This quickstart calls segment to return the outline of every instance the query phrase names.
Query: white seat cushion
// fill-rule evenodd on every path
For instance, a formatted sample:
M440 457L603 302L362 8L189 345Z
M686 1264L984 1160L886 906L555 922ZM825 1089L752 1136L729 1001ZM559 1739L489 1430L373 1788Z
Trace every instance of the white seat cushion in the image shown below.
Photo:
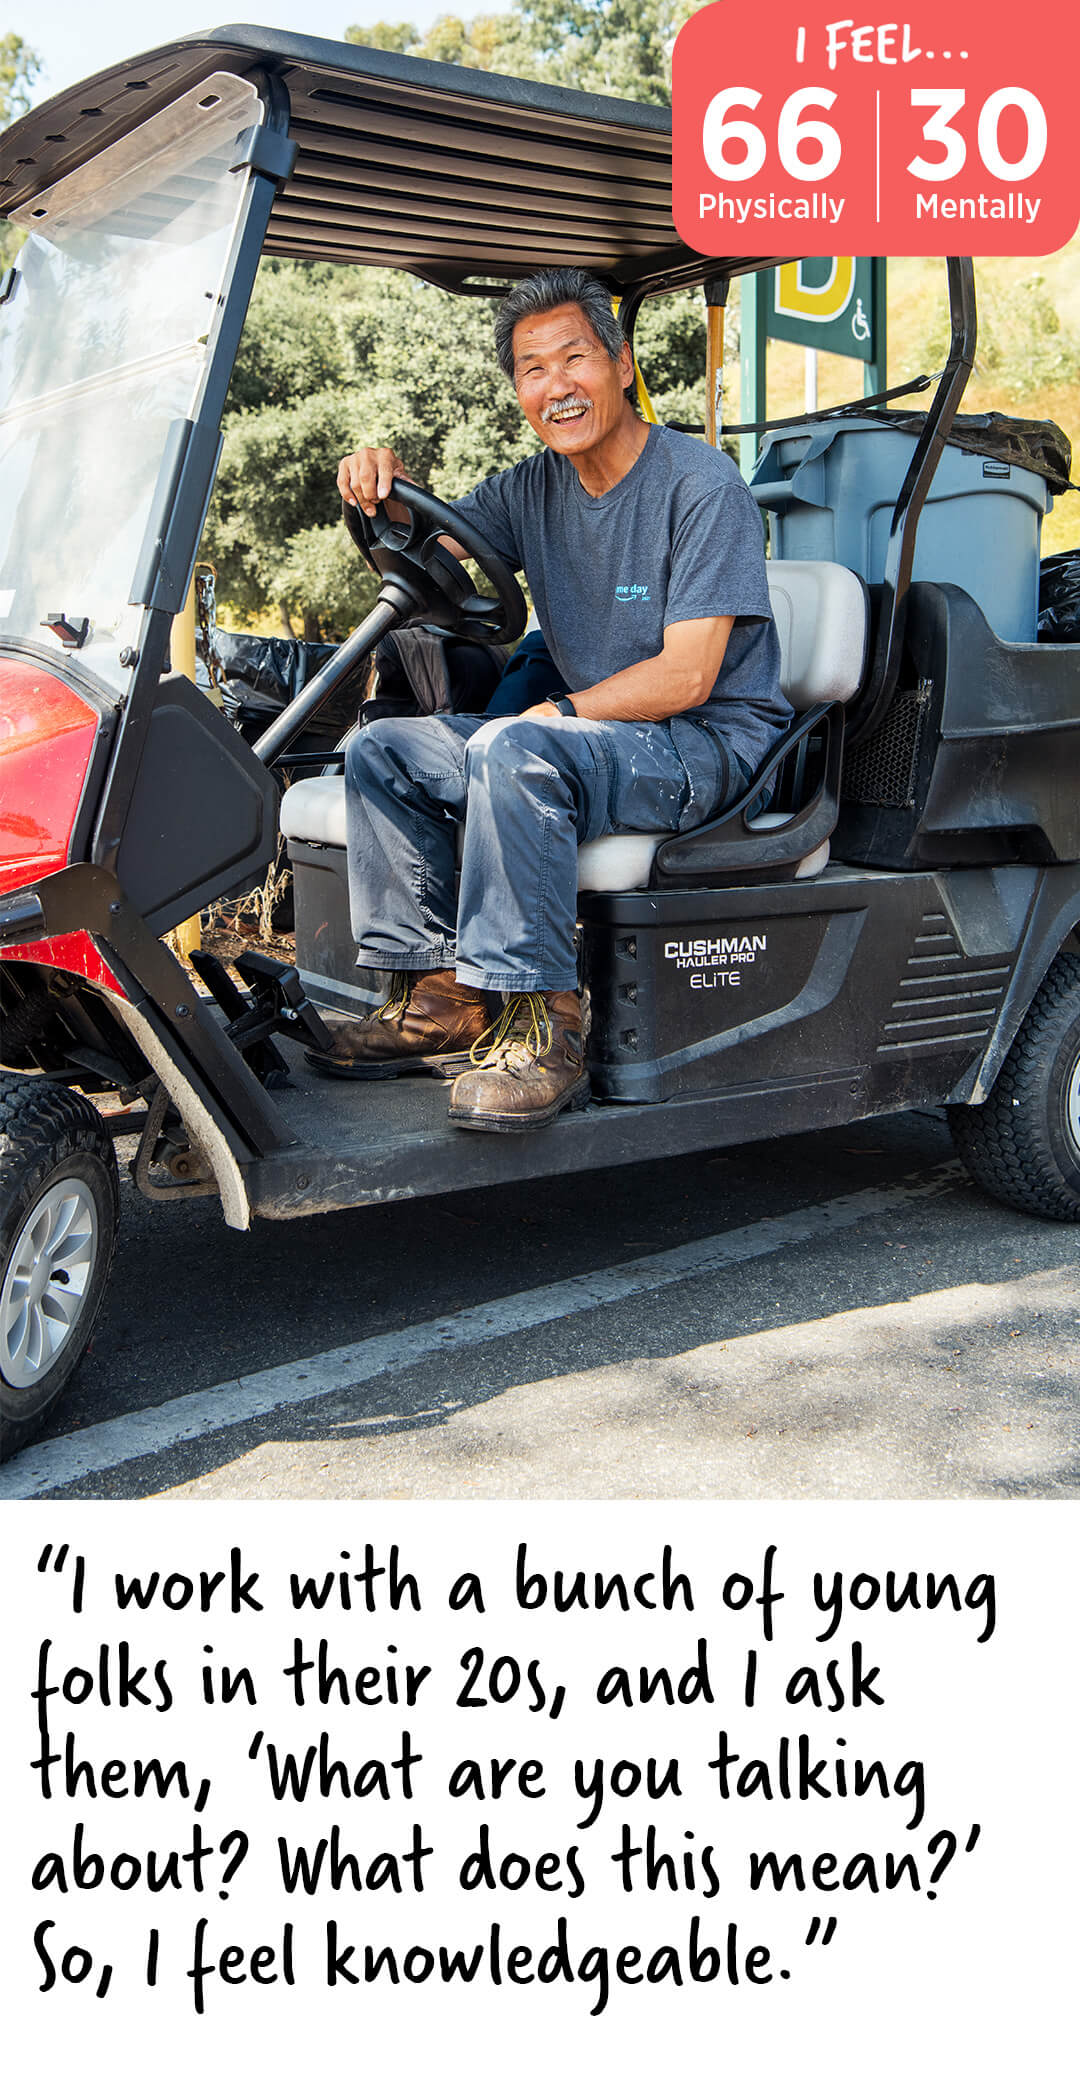
M346 848L344 777L338 773L300 780L286 790L281 809L281 833L287 838L340 849ZM610 892L627 891L647 886L654 855L664 835L621 833L602 837L579 847L579 891ZM797 876L807 876L822 869L829 855L827 843L801 864ZM789 817L769 812L756 818L754 826L763 830L780 826Z
M578 847L578 890L605 893L625 892L647 887L655 852L668 836L621 833L601 837ZM827 839L798 864L795 876L799 878L815 876L823 870L829 856L829 843ZM769 811L756 816L750 826L763 832L783 826L792 816Z
M796 710L805 711L817 704L851 699L861 682L867 645L868 599L859 577L839 564L820 562L768 562L769 589L780 642L782 689ZM335 773L298 781L286 790L279 819L283 836L342 849L346 844L344 777ZM652 862L662 836L622 833L601 837L579 849L579 889L600 892L626 891L647 885ZM824 867L829 847L824 844L800 865L798 876L808 876ZM786 817L768 813L756 818L755 825L763 830L778 826Z
M307 842L342 848L346 847L345 787L344 774L325 774L297 781L286 789L281 806L280 829L282 835Z
M655 852L665 836L653 834L619 833L603 836L578 847L578 890L603 893L627 891L647 885Z
M838 563L782 561L767 562L769 591L781 649L781 688L793 707L801 713L820 703L850 701L861 684L868 642L869 598L859 577Z

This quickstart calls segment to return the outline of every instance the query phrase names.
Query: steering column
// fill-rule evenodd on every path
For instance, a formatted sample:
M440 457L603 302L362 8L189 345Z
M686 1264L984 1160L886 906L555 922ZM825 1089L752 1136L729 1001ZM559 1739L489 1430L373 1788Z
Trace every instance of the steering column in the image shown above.
M402 478L394 478L389 494L407 508L408 524L391 521L383 503L372 520L356 506L343 504L343 521L359 552L381 579L379 594L371 611L292 703L274 720L253 745L255 756L269 765L299 733L340 684L393 628L417 620L487 643L511 642L522 633L528 616L525 598L512 572L481 535L452 508L426 490ZM491 585L495 596L480 596L460 560L442 545L441 535L450 537L474 560Z

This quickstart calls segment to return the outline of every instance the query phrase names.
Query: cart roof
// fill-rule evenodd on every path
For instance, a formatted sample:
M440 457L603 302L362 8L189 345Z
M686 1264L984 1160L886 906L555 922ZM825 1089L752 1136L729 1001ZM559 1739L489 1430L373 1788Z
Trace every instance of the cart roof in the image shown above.
M747 271L772 261L704 258L682 243L671 222L671 111L265 28L234 24L183 38L101 73L26 114L0 137L0 214L16 209L215 71L276 73L288 87L298 159L292 176L274 204L265 250L283 256L398 267L462 292L478 280L521 276L556 262L587 265L619 292L694 283L708 276Z

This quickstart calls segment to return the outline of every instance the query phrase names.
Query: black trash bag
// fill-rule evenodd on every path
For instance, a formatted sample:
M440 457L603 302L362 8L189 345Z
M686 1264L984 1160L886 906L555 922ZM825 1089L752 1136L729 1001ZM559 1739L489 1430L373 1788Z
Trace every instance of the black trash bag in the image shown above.
M1038 639L1063 643L1080 642L1080 550L1076 549L1043 559L1040 568Z
M957 413L946 436L948 445L1033 472L1046 480L1054 496L1062 496L1070 487L1072 452L1069 438L1054 421L1025 420L994 412L971 414ZM852 407L850 412L871 418L899 430L918 436L926 423L926 413Z
M371 658L363 659L310 720L289 753L313 753L336 746L359 718L365 723L380 717L450 712L483 713L508 659L508 650L421 625L399 629L384 637ZM334 645L214 630L214 653L223 684L222 710L249 742L254 742L270 723L297 696L336 650ZM201 632L197 640L197 682L205 689L211 688Z
M214 635L214 653L223 681L222 711L249 742L255 741L274 717L285 709L336 650L334 644L216 631ZM303 738L314 737L312 746L336 743L355 721L363 677L355 673L334 691L326 705L307 724ZM210 682L201 636L197 642L197 683L208 689Z

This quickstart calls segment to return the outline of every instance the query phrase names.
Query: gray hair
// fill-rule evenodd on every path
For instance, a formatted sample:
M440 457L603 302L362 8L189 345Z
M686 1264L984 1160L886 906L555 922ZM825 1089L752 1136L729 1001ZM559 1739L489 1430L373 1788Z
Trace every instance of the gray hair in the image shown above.
M511 381L514 373L513 333L516 325L522 318L541 316L568 303L578 305L591 328L613 361L617 360L625 340L621 324L612 309L610 295L598 279L581 267L565 266L546 269L516 284L498 307L495 325L495 345L500 367Z

